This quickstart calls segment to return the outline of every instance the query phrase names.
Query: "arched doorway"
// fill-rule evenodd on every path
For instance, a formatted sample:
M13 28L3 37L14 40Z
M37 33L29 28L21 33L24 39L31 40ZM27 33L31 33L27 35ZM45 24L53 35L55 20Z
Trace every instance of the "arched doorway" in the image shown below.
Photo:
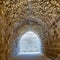
M19 44L18 42L19 51L18 49L19 53L18 51L17 55L24 54L39 54L37 53L42 54L41 44L41 40L34 32L30 31L29 31L27 32L21 36L20 40L19 38Z

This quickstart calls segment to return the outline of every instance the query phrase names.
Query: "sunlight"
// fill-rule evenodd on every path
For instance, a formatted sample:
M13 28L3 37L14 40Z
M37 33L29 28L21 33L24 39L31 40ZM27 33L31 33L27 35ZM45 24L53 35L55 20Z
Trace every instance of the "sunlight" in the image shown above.
M39 37L33 32L31 31L29 31L23 35L19 41L19 49L20 47L18 55L23 54L39 54L37 53L42 54L41 47L41 41Z

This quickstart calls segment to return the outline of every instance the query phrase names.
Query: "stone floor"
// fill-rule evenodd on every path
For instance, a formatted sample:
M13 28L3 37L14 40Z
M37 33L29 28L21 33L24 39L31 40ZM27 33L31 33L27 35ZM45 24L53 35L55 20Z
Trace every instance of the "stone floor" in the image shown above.
M47 57L43 55L20 55L22 56L18 56L13 59L14 60L52 60Z

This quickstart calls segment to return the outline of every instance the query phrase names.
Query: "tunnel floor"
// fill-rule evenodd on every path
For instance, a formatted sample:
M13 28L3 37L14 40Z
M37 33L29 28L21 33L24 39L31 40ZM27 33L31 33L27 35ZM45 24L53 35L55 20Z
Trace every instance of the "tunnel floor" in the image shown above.
M20 55L11 60L51 60L51 59L43 55L22 55L20 56Z

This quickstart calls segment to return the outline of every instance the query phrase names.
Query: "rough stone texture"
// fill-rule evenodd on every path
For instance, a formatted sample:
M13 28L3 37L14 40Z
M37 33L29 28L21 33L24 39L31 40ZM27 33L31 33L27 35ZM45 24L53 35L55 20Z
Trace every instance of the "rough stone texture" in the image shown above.
M33 0L29 1L25 0L0 0L0 60L10 60L10 52L11 54L10 50L11 52L10 46L11 48L11 41L12 43L14 39L15 39L20 35L29 30L30 25L31 25L30 20L31 18L31 22L34 18L34 20L32 24L32 30L33 30L39 34L42 39L42 43L45 55L53 59L58 57L60 54L60 0ZM27 21L25 20L28 19Z

